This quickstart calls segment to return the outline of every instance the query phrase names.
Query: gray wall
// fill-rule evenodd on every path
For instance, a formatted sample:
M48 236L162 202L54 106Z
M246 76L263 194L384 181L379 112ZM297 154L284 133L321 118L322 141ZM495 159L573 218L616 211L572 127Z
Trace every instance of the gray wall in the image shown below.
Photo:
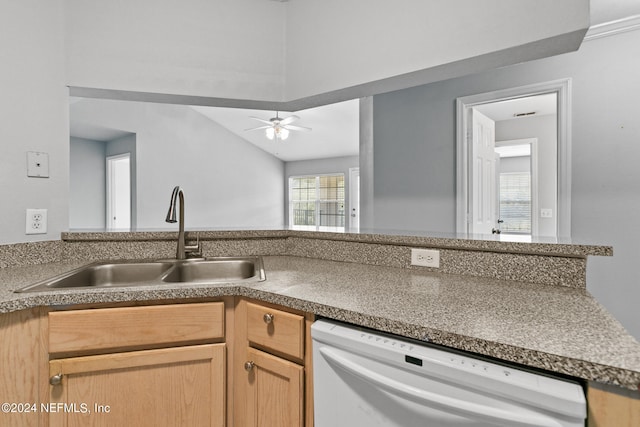
M105 156L106 142L70 137L70 163L69 220L70 226L76 229L102 229L106 226L105 189Z
M544 115L495 122L496 141L501 141L526 138L538 138L538 213L538 236L556 236L557 204L557 179L553 171L557 169L557 119L555 115ZM552 209L554 214L554 218L540 218L540 212L541 208Z
M349 210L350 182L349 169L359 167L359 156L348 156L342 157L321 159L285 162L285 169L284 189L285 193L285 212L286 224L288 224L289 216L288 214L289 210L288 206L289 200L288 182L290 177L295 176L313 175L342 173L345 177L345 211L348 215ZM346 218L344 223L348 224L348 218Z
M284 195L282 183L284 179L284 163L186 106L148 103L85 99L70 106L71 116L107 128L136 133L137 229L175 229L177 225L164 222L173 186L179 185L185 190L185 223L187 228L277 227L284 225Z
M640 31L633 31L585 42L579 51L470 76L385 94L374 97L374 217L376 227L417 229L452 233L455 229L455 99L459 97L564 78L572 77L572 201L571 235L574 242L587 242L613 245L614 257L591 257L588 262L587 283L589 291L636 337L640 339L640 288L638 284L637 259L640 252L640 143L640 111L632 95L640 93L640 55L635 54L640 43Z

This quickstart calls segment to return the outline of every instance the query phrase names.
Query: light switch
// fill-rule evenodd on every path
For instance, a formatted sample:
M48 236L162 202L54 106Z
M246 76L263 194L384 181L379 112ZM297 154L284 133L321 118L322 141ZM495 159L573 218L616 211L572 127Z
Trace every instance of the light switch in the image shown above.
M49 178L49 157L48 153L38 152L27 152L27 176L32 177Z
M552 218L553 216L553 210L551 209L540 209L540 217L543 218Z

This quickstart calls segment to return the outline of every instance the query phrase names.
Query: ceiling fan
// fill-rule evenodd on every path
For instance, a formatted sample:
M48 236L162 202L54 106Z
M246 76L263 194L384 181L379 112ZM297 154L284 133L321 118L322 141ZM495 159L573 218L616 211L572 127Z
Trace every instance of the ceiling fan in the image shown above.
M245 130L249 131L265 129L266 135L268 139L285 140L288 138L290 131L310 131L313 129L307 127L291 125L291 123L299 119L299 117L294 115L284 118L280 118L278 112L276 112L276 117L266 120L256 117L249 117L252 119L256 120L265 124L265 125L252 128Z

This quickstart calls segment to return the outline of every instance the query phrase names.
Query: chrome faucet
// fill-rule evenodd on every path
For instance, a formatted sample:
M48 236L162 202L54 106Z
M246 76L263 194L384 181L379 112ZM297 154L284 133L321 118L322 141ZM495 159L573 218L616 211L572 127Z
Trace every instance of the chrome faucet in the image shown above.
M185 241L184 222L184 191L177 185L173 190L171 197L169 209L168 213L166 217L166 222L170 223L174 223L178 222L176 212L176 204L179 200L180 211L179 209L179 230L176 255L177 259L181 260L186 258L187 253L201 253L202 251L198 237L196 245L186 245Z

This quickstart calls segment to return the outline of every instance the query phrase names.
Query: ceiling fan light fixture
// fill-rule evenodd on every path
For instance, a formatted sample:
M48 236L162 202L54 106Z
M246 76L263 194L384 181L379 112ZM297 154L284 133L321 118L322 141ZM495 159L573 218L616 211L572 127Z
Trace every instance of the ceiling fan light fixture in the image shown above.
M276 126L266 128L265 131L266 137L270 140L277 139L275 140L280 140L285 141L289 136L289 130L279 125L274 125Z
M288 139L291 130L298 131L311 131L312 129L307 127L290 125L292 122L299 119L299 117L294 115L284 118L280 118L278 113L276 110L276 117L266 120L256 117L249 117L264 124L262 126L246 129L246 131L260 130L264 129L266 137L270 140L278 140L283 141Z
M271 127L265 128L266 136L269 140L273 140L275 136L275 128Z

